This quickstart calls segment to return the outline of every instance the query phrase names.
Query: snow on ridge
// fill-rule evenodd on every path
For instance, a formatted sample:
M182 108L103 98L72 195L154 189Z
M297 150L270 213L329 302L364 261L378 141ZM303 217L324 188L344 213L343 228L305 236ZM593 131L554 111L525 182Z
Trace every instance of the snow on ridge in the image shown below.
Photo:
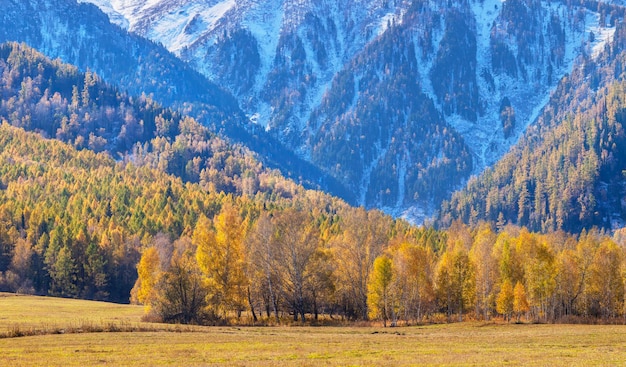
M182 49L189 46L199 39L202 34L206 34L214 29L217 23L229 10L235 6L235 0L227 0L218 3L211 7L207 8L205 4L197 2L188 3L181 7L176 8L161 17L158 21L154 22L147 33L147 38L158 40L167 48L175 54L179 54Z
M380 22L379 27L377 34L381 35L387 30L389 25L397 21L396 18L396 14L393 12L389 12L382 17Z
M125 29L129 29L130 23L126 16L116 10L111 3L110 0L76 0L80 3L90 3L95 5L103 11L109 18L110 22L119 26Z

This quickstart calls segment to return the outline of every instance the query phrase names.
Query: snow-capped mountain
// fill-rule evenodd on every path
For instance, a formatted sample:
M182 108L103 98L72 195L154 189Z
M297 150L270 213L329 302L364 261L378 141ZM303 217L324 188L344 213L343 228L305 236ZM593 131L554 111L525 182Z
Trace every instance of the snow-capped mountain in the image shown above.
M451 2L440 0L403 1L383 0L295 1L277 0L81 0L95 3L117 24L160 43L214 81L234 94L253 124L260 124L301 156L327 171L351 189L363 205L381 207L397 214L408 208L428 213L454 189L459 187L473 173L478 173L498 160L518 139L539 114L559 80L572 71L574 60L582 55L596 55L612 37L614 19L596 3L575 5L569 1L511 0L475 0Z

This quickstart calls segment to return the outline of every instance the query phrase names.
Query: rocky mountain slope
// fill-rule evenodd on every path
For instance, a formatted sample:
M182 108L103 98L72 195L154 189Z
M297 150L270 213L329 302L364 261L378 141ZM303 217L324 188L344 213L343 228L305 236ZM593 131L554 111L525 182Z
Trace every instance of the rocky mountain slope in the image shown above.
M564 230L575 232L594 226L615 230L623 227L626 220L626 179L624 175L626 164L624 124L626 120L626 71L623 60L626 56L626 27L620 22L611 43L599 53L589 55L577 63L572 73L561 81L536 123L530 127L517 145L495 165L470 182L465 189L453 195L452 200L444 205L439 221L443 226L457 218L473 224L485 220L500 224L512 223L543 231Z
M572 71L574 60L584 54L597 54L612 37L614 30L610 7L589 2L523 0L447 1L297 1L265 0L258 1L88 0L100 6L120 26L160 43L235 95L251 122L259 124L300 155L340 180L354 192L361 205L383 207L394 213L413 207L413 214L429 213L455 188L460 187L469 176L495 163L519 138L540 113L559 80Z

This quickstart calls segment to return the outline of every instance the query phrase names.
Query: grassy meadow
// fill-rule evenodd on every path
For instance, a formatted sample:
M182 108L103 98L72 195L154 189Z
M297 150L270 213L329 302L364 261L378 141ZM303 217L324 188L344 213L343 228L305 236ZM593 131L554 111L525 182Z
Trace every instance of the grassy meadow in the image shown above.
M31 366L36 365L59 366L110 365L141 366L159 365L290 366L384 366L413 365L559 365L563 366L626 365L626 326L576 325L522 325L472 322L455 324L393 328L371 327L180 327L141 323L142 307L85 301L0 294L0 347L0 366ZM30 332L45 329L51 334L16 337L9 337L13 331Z

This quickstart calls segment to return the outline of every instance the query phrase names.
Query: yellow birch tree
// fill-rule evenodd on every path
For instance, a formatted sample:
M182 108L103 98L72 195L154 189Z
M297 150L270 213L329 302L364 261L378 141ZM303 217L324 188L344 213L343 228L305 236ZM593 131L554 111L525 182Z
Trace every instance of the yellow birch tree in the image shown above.
M197 247L196 254L196 259L204 277L205 284L208 290L207 303L216 316L226 317L229 311L241 311L245 304L247 279L245 275L244 250L245 227L241 218L233 206L226 204L215 218L213 222L215 229L211 227L211 222L205 217L200 218L196 226L192 240Z

